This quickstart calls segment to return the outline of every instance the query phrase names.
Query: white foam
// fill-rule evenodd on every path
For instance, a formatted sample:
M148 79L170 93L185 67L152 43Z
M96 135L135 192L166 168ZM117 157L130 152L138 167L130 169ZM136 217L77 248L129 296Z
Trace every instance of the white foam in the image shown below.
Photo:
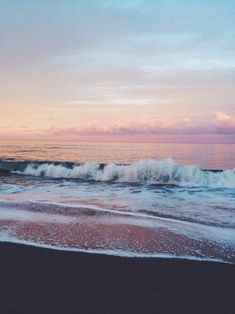
M24 188L20 186L12 184L1 184L0 188L0 192L1 194L5 194L6 192L9 193L20 193L25 190L24 189Z
M61 223L65 224L74 222L76 219L72 217L68 217L63 215L59 215L59 214L55 215L46 213L36 212L28 211L30 210L16 209L13 208L9 209L0 207L0 220L10 220L17 221L30 222L57 223Z
M204 171L199 166L189 165L181 166L177 164L170 158L163 160L144 160L128 165L124 165L108 164L101 169L100 165L96 163L87 163L79 165L75 165L70 169L61 164L58 165L46 163L40 165L34 164L29 164L23 172L17 172L22 174L34 176L44 176L50 178L65 178L101 181L109 181L133 183L138 183L173 184L183 186L201 186L221 188L235 188L235 168L219 172Z

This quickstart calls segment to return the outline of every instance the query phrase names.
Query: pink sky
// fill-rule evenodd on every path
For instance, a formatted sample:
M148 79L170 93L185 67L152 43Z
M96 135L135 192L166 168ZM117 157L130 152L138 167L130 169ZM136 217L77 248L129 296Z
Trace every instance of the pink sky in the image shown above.
M70 140L147 141L171 142L235 143L235 67L234 48L235 24L235 7L232 1L227 0L221 4L216 1L200 2L189 2L181 0L172 4L172 0L160 1L92 1L86 2L69 0L64 3L53 0L40 5L36 2L22 0L20 6L17 1L14 6L5 0L0 7L1 26L0 31L1 48L0 69L0 139Z

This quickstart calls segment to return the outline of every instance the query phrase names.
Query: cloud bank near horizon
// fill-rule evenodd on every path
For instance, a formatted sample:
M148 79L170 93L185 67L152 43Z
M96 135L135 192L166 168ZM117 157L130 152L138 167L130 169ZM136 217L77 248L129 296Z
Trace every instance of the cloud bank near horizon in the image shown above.
M129 121L129 123L112 125L112 124L101 127L95 125L91 125L80 127L59 128L51 127L46 131L48 135L65 136L86 136L93 135L91 136L102 135L157 135L178 134L182 135L197 134L226 134L235 136L235 115L232 116L226 113L222 112L217 112L215 116L209 121L197 121L193 118L186 118L180 121L176 121L173 123L167 121L161 120L154 120L151 124L147 123L141 123Z
M146 122L138 122L128 121L114 125L110 123L102 127L93 124L89 124L77 126L65 127L56 127L52 126L46 130L40 129L36 131L34 135L32 135L29 129L22 127L19 133L21 133L21 137L27 139L37 139L71 140L102 140L102 138L109 141L133 141L160 142L164 141L169 142L193 142L216 143L235 143L235 114L229 114L225 112L217 112L216 114L203 120L203 117L199 116L195 119L195 116L172 122L160 119L152 119L152 123Z

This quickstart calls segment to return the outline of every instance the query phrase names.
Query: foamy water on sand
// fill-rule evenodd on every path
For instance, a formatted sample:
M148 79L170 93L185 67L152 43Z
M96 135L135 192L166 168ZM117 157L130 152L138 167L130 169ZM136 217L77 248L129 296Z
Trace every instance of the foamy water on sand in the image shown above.
M1 172L0 183L0 240L25 243L59 249L101 253L125 256L140 256L151 257L156 256L220 260L235 263L235 169L227 167L224 171L205 171L201 167L188 164L182 165L171 159L147 159L126 164L112 162L99 164L97 161L82 163L71 162L72 156L69 162L37 161L34 157L31 161L25 159L1 160L0 165ZM104 150L104 159L108 159L108 149ZM30 154L39 154L36 149ZM214 164L210 169L216 168ZM231 159L228 164L232 163Z

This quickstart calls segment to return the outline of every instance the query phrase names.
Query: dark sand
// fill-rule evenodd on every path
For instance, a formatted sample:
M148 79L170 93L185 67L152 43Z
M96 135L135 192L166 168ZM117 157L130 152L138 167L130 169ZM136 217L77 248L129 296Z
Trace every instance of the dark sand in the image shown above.
M109 256L58 251L13 244L0 243L0 313L30 314L59 313L67 314L74 313L99 313L104 314L141 313L145 314L152 313L178 313L182 314L201 313L205 314L210 313L235 313L235 265L218 263L165 259L122 258Z

